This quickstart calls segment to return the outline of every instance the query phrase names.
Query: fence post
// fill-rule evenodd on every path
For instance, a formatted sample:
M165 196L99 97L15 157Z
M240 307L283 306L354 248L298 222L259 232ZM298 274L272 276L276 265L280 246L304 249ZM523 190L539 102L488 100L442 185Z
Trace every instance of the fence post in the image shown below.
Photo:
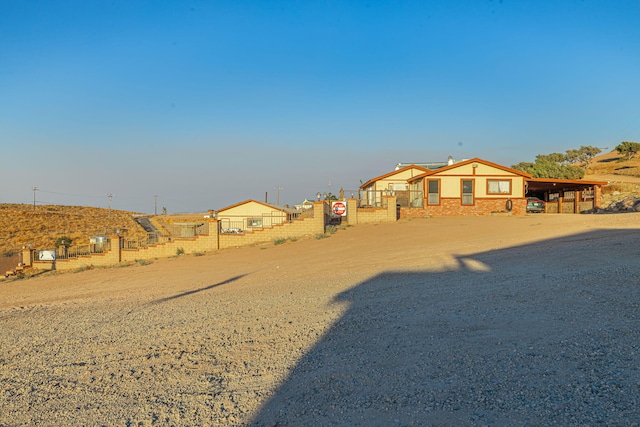
M122 237L119 235L111 236L111 248L109 256L110 259L113 264L119 264L122 259Z
M355 225L358 223L357 220L357 200L354 198L350 198L348 199L347 200L347 214L346 219L348 224L351 225Z
M31 248L26 248L22 249L22 264L26 266L31 267L33 263L32 252Z
M396 196L394 195L390 195L392 196L386 196L387 200L386 199L387 205L387 221L390 222L396 222L398 218L397 211L396 200Z
M314 201L313 211L314 215L313 220L313 233L318 234L323 234L325 231L325 201Z

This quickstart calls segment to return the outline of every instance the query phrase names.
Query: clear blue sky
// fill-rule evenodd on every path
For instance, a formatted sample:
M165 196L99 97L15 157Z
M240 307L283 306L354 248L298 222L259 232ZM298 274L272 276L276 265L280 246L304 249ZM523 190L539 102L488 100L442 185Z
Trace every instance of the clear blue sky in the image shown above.
M218 209L250 198L275 202L279 186L281 204L294 204L324 191L354 190L364 181L392 170L397 162L423 162L478 157L507 166L545 154L590 145L612 149L623 140L640 141L640 1L509 1L239 1L58 1L0 0L0 193L1 203L32 203L34 185L38 203L107 207L106 193L113 193L112 208L153 213L156 194L158 211L188 212Z

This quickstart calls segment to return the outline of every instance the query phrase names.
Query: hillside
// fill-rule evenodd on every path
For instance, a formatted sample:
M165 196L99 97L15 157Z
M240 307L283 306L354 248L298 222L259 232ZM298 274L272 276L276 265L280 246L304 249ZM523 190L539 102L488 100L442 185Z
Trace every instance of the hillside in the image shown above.
M141 237L146 235L146 231L135 222L130 212L102 208L75 206L42 205L34 207L26 204L0 204L0 254L4 255L19 251L23 245L29 245L33 248L42 249L52 249L57 238L64 236L71 238L76 243L88 244L90 236L100 236L113 234L118 228L124 236Z
M610 183L603 187L603 198L601 203L602 207L606 207L626 198L640 199L640 158L635 158L628 160L624 160L622 156L614 150L596 157L587 170L584 180L605 181Z

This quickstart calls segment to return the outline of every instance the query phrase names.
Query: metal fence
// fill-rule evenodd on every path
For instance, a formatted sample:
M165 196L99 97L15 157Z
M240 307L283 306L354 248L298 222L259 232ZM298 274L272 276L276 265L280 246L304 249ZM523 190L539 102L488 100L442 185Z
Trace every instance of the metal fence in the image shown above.
M307 211L285 212L276 212L264 213L260 215L250 216L243 215L223 217L219 218L219 233L224 234L241 234L247 231L259 230L265 228L270 228L274 226L292 222L299 219L313 215L313 209Z
M92 243L88 244L76 245L68 247L60 246L55 249L55 259L62 260L76 258L83 256L88 256L105 253L111 249L111 239L107 239L95 244Z
M155 232L148 233L146 237L134 238L128 238L122 239L122 250L133 250L144 249L152 246L169 242L172 240L171 236L167 234L157 231Z
M174 238L192 238L201 235L209 235L209 222L203 222L201 223L184 223L162 224L162 226L167 232L170 235Z
M388 199L386 196L396 196L396 205L403 208L414 207L423 207L424 203L424 196L422 191L402 190L397 190L393 191L389 190L360 190L358 197L358 207L386 208Z

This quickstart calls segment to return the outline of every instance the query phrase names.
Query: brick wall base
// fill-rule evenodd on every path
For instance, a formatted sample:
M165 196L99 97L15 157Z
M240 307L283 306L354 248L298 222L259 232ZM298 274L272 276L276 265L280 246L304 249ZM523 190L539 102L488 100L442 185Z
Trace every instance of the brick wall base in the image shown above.
M441 204L436 206L429 206L421 208L401 208L400 215L401 218L413 218L435 216L457 216L472 215L476 216L485 215L490 215L496 212L505 212L507 199L476 199L474 205L461 205L460 199L441 199ZM526 214L526 199L511 199L512 204L511 215Z

